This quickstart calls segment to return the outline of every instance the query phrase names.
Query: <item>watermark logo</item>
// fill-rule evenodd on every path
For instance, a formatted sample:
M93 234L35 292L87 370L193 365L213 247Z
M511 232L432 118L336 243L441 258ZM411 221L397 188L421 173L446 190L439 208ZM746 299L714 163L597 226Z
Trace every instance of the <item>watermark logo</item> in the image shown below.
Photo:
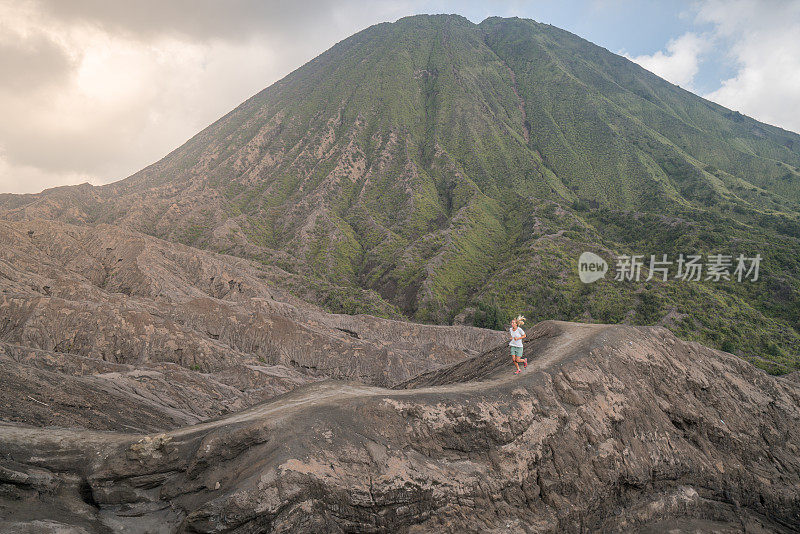
M604 277L608 269L608 264L603 258L591 252L583 252L578 259L578 271L580 279L583 283L591 283Z
M652 254L647 262L645 254L617 255L614 267L615 273L613 279L617 281L648 281L655 279L666 281L673 279L685 281L734 281L741 282L745 279L755 283L759 277L759 269L762 258L759 253L752 257L747 257L742 254L737 256L721 254L710 254L706 258L698 254L688 255L680 254L674 261L668 258L667 254L656 255ZM606 261L595 253L583 252L578 259L578 271L581 282L591 283L604 277L609 268ZM647 276L643 277L643 269L647 270Z

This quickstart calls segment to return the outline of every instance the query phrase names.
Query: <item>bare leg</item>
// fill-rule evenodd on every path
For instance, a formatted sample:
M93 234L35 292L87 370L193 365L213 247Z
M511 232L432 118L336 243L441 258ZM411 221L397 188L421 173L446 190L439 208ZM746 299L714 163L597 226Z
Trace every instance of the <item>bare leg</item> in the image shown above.
M512 355L512 360L518 372L520 370L519 366L518 359L516 356Z

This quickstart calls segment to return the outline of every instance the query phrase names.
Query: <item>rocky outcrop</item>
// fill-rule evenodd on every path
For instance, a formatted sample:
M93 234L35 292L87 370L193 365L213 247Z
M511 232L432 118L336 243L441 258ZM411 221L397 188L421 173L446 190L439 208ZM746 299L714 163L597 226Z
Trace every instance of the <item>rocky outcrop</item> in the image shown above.
M622 531L658 532L670 529L729 532L796 532L800 527L800 387L793 381L772 377L728 354L678 340L664 328L575 324L546 321L531 329L524 351L532 362L522 374L513 376L505 346L413 380L394 390L330 380L306 385L278 398L224 418L155 434L36 428L7 424L0 427L0 506L5 528L18 531L38 525L92 532L425 532L573 532Z
M0 410L2 419L40 425L77 426L101 430L123 429L146 431L175 428L242 409L311 382L331 377L387 386L479 353L501 340L504 334L477 328L428 326L374 317L330 314L287 291L293 275L267 266L164 241L108 225L78 227L50 221L0 222L0 366L6 376Z
M0 420L39 426L81 427L94 429L150 432L193 424L223 414L238 411L267 398L272 397L309 382L308 377L293 370L278 366L239 366L240 376L220 376L194 371L169 362L136 367L132 365L118 364L78 355L45 351L0 343L0 371L3 377L3 395L0 399ZM239 388L226 384L222 380L241 384ZM268 380L268 386L255 387ZM251 387L246 386L249 377Z

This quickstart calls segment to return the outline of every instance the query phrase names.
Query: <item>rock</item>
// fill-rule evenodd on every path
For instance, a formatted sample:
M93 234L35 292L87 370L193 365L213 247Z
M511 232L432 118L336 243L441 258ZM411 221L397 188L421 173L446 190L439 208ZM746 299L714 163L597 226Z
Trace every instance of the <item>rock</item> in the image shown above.
M140 533L157 523L169 532L268 532L351 531L396 532L532 531L543 532L625 531L660 532L668 529L732 532L747 524L752 531L792 532L800 529L800 389L795 382L770 376L731 355L675 339L665 328L576 324L546 321L530 329L524 352L532 361L525 373L513 376L506 346L409 381L394 389L330 380L305 385L272 400L227 417L156 434L132 434L3 425L0 437L3 518L19 523L34 517L99 531L123 528Z
M479 353L503 339L504 333L469 327L429 326L362 315L354 316L331 314L298 298L282 287L278 270L228 256L210 253L107 225L81 227L50 221L0 222L0 340L0 366L7 376L0 405L0 418L37 425L79 426L99 430L154 431L175 428L234 412L289 391L298 386L327 378L353 379L376 385L391 386L419 374Z

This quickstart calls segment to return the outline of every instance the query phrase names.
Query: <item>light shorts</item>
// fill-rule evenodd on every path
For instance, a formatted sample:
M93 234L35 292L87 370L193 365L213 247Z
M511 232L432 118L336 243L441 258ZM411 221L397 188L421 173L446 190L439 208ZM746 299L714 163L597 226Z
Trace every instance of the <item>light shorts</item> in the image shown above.
M510 346L512 356L522 357L523 353L523 347Z

